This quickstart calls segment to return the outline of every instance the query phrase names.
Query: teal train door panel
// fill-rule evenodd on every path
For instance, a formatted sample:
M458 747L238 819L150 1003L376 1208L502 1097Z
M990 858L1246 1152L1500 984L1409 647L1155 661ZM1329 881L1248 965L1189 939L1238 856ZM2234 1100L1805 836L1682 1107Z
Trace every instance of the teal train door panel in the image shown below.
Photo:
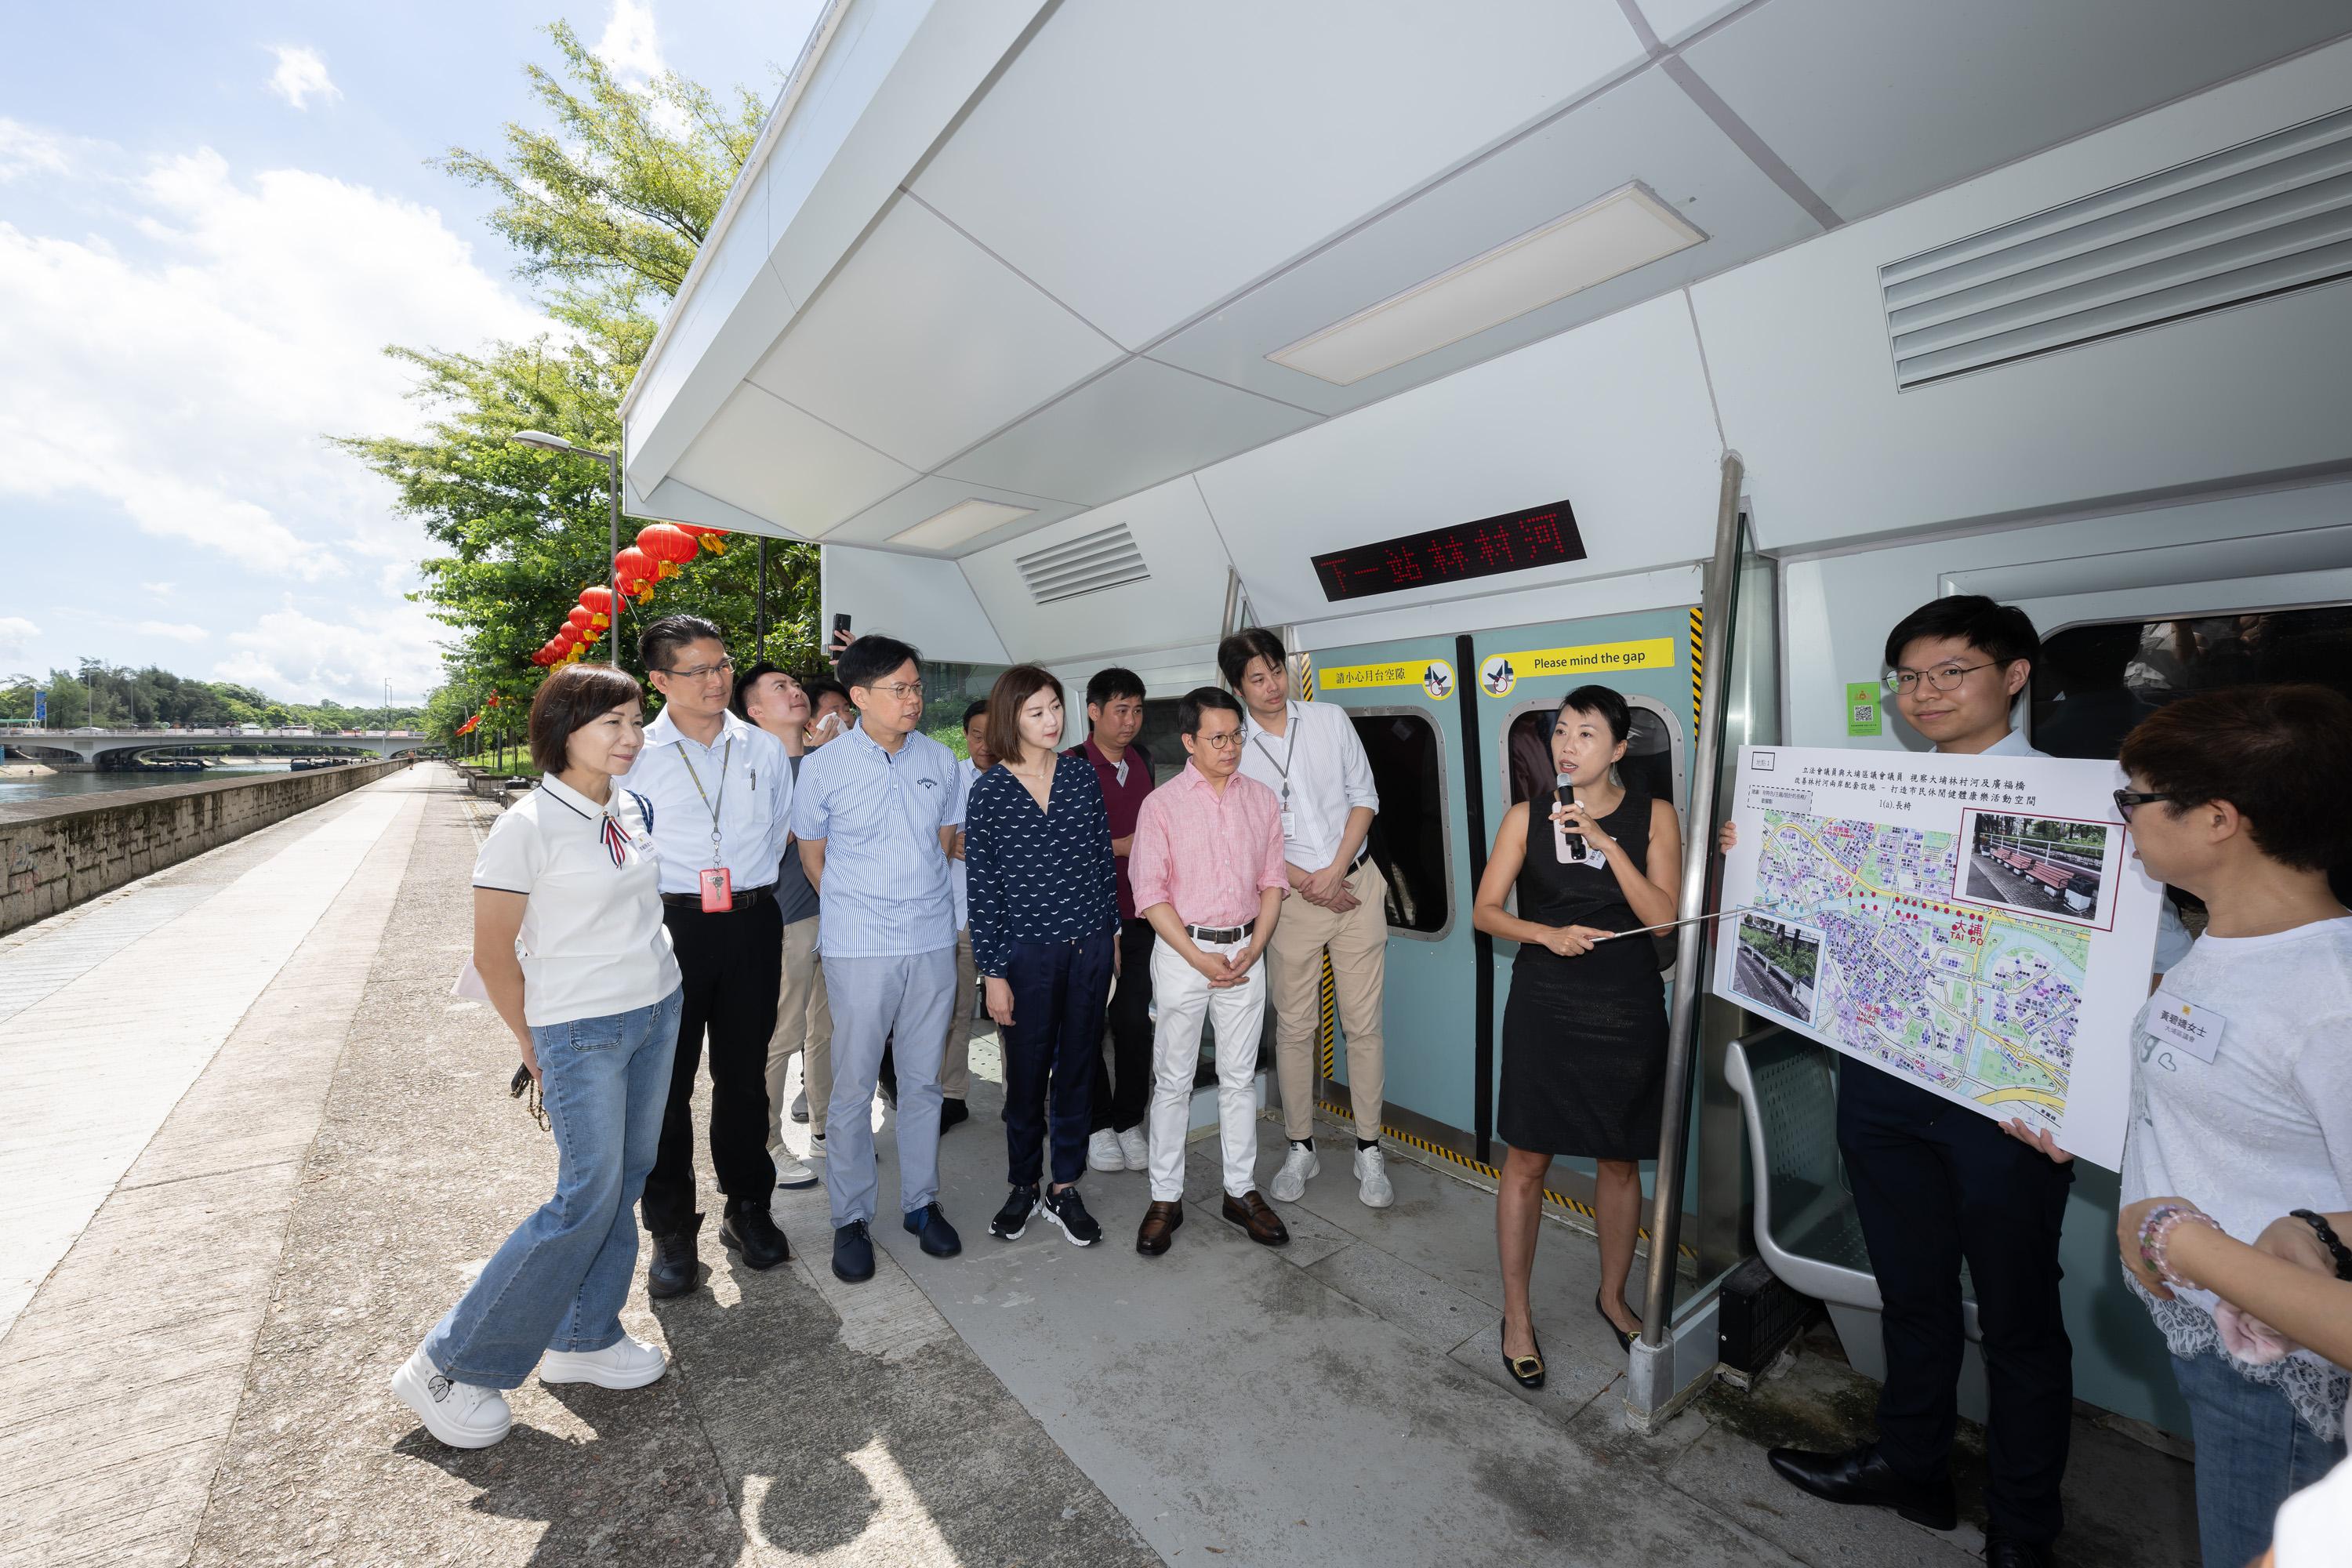
M1475 1099L1473 1018L1474 965L1460 711L1468 696L1467 673L1457 668L1456 638L1438 636L1326 649L1312 656L1313 697L1348 710L1371 762L1382 805L1370 844L1391 884L1383 1009L1385 1103L1462 1130L1472 1128ZM1344 1036L1333 1029L1325 1076L1347 1082Z

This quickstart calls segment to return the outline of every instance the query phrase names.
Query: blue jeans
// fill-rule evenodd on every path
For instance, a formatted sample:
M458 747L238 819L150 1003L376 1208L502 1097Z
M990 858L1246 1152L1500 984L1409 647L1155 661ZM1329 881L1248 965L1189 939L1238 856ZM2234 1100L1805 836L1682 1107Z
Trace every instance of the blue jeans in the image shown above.
M2297 1416L2280 1388L2249 1382L2215 1352L2189 1360L2172 1358L2176 1383L2189 1405L2197 1453L2195 1485L2202 1558L2209 1568L2242 1568L2269 1548L2278 1509L2290 1494L2319 1480L2347 1452L2343 1439L2322 1441Z
M658 1148L681 1007L676 989L660 1002L622 1014L532 1028L544 1105L560 1156L556 1193L513 1232L428 1336L425 1347L432 1364L454 1381L503 1389L520 1385L548 1349L582 1353L608 1348L624 1337L618 1312L627 1294L638 1247L635 1206Z
M956 949L951 946L915 955L824 958L823 963L835 1026L832 1045L833 1087L826 1115L825 1178L834 1227L874 1218L879 1189L870 1114L885 1042L896 1033L897 1131L901 1212L913 1213L935 1200L938 1186L937 1156L942 1094L940 1077L950 1013L958 1001Z
M1012 942L1005 978L1013 993L1013 1018L1003 1036L1009 1181L1015 1187L1037 1184L1043 1166L1043 1150L1050 1124L1052 1180L1058 1184L1075 1184L1084 1173L1097 1079L1101 1071L1100 1044L1106 1005L1114 969L1115 935L1106 929L1074 942Z

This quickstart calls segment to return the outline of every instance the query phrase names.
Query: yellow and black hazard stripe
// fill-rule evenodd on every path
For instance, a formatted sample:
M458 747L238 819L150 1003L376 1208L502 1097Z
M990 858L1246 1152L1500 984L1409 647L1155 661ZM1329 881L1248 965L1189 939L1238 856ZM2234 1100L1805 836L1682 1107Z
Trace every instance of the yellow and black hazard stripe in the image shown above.
M1336 982L1328 950L1322 956L1318 990L1319 997L1318 1047L1321 1077L1327 1079L1334 1077L1336 1022Z
M1701 693L1704 655L1703 614L1701 607L1694 606L1689 615L1689 662L1693 711L1693 736L1697 734L1700 721Z

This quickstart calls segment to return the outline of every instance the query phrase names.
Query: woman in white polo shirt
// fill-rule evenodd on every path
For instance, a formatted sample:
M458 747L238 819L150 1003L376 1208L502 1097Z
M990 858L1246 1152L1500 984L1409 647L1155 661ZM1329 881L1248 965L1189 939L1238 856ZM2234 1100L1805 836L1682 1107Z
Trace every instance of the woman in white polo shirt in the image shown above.
M393 1389L444 1443L465 1448L488 1447L507 1435L512 1416L500 1391L520 1385L536 1366L542 1381L634 1389L656 1380L667 1367L664 1352L626 1334L619 1321L638 1247L635 1206L656 1153L680 1013L680 974L663 921L646 802L616 784L645 744L640 689L629 675L603 666L570 665L551 674L531 703L529 731L533 759L546 773L540 788L504 813L481 847L475 869L475 963L489 997L540 1084L560 1157L555 1195L518 1227L392 1380Z

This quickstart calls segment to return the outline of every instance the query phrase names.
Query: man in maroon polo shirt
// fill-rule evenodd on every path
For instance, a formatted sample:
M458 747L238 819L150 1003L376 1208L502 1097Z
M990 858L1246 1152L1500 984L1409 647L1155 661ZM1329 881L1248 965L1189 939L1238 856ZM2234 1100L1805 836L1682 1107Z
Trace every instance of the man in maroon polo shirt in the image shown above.
M1096 1171L1146 1170L1149 1153L1144 1121L1152 1081L1151 962L1154 931L1136 910L1129 859L1138 813L1154 784L1150 758L1134 741L1143 723L1145 689L1133 671L1115 666L1097 672L1088 682L1086 696L1090 737L1067 753L1090 763L1097 772L1108 810L1116 864L1119 931L1119 969L1107 1015L1114 1060L1105 1068L1098 1054L1087 1164Z

